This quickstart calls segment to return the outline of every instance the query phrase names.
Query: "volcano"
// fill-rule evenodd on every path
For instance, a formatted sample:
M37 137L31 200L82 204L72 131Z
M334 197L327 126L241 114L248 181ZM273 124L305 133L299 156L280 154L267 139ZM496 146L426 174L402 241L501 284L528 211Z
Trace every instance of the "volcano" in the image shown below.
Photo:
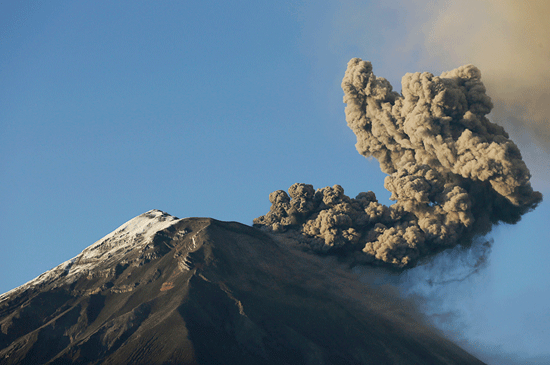
M157 210L152 210L133 219L87 248L83 252L24 285L0 296L0 364L316 364L484 364L428 325L409 305L382 287L365 284L343 266L292 247L276 237L256 228L233 222L223 222L208 218L177 218Z

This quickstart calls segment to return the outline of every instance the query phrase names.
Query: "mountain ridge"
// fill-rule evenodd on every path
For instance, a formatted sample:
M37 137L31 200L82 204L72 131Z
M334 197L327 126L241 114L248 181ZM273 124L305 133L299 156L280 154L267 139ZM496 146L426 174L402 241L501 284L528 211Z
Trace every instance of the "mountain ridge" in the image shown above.
M134 218L77 255L70 266L58 266L40 280L41 276L3 295L0 304L0 364L210 364L215 363L264 364L365 364L388 363L483 364L429 327L408 305L381 288L362 285L353 274L326 260L291 248L261 230L234 222L223 222L210 218L190 218L178 219L160 211L153 210ZM90 257L101 257L96 263L90 261Z
M63 272L67 272L67 277L70 278L75 275L82 274L78 271L85 271L93 269L94 265L86 265L94 262L100 261L104 255L113 256L108 247L109 242L116 239L117 244L115 248L118 250L126 248L130 249L139 244L147 244L148 239L159 231L181 220L160 210L154 209L142 214L130 220L86 248L75 257L62 263L20 286L0 295L0 303L9 295L14 293L42 283L56 277ZM126 242L121 238L128 236ZM136 239L141 236L141 241Z

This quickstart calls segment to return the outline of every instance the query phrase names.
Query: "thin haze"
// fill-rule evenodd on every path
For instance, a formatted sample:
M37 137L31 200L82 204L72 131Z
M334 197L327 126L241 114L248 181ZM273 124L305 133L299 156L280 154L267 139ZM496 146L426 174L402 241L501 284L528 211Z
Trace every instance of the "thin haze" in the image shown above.
M418 58L418 64L423 67L440 69L455 67L462 64L473 63L483 71L483 79L495 106L491 116L494 121L505 127L519 146L530 169L538 173L534 181L535 187L542 186L548 187L550 171L546 157L550 151L550 62L550 29L548 22L550 15L550 2L543 0L526 1L508 0L463 0L459 1L427 1L397 2L394 6L404 6L410 13L407 22L414 31L409 33L402 47L410 52L422 49Z
M467 0L442 2L432 9L431 19L423 28L426 36L425 43L428 54L440 64L467 62L473 63L483 70L483 77L496 105L495 112L495 119L504 124L509 124L519 131L524 130L546 151L550 153L550 28L548 24L550 17L550 2L543 0L522 1L512 0Z

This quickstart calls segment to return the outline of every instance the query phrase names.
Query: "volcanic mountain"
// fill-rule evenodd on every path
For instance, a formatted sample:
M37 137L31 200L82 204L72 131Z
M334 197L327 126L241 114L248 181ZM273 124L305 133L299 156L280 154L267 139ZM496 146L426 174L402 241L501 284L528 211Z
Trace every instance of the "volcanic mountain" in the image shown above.
M83 252L24 285L0 296L0 364L408 364L483 364L475 358L431 328L406 304L388 291L361 283L351 272L333 261L300 251L262 230L234 222L223 222L207 218L179 219L157 210L152 210L133 219L87 248Z

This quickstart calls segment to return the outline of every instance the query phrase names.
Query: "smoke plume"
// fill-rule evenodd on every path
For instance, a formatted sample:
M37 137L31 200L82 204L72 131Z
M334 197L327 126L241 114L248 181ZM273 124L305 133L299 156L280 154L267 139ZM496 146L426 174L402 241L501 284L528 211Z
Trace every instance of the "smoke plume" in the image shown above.
M549 126L550 104L550 26L548 20L550 16L550 2L543 0L520 1L516 0L465 0L458 2L437 1L437 6L417 8L431 13L428 20L423 27L425 38L424 42L431 59L443 64L473 62L484 70L484 79L496 105L494 116L499 122L516 130L516 135L520 131L527 131L541 147L550 153L550 130Z
M469 246L474 237L486 234L497 222L515 223L542 200L542 195L531 188L529 172L518 149L503 128L486 119L493 106L482 82L480 71L472 65L463 66L437 77L429 73L406 74L402 80L402 94L394 92L389 82L374 75L371 63L354 57L349 63L342 82L347 123L357 138L356 148L360 154L377 159L383 172L388 174L384 184L395 204L388 206L380 204L373 192L359 193L355 199L346 196L342 187L337 185L316 190L309 184L294 184L286 191L278 190L270 194L271 209L268 213L254 220L254 225L294 236L306 247L316 252L350 255L359 262L385 265L398 269L415 266L420 260L457 245Z

